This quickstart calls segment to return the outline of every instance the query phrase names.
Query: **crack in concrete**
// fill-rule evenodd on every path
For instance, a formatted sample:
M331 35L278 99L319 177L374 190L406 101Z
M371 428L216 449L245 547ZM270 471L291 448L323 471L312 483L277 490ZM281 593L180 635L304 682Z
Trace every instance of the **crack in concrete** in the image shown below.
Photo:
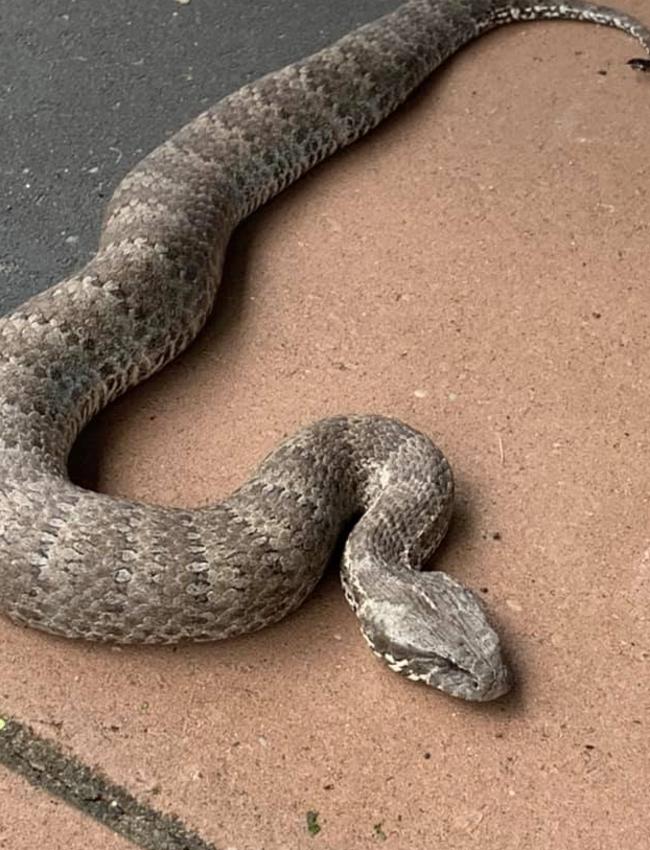
M40 736L28 727L11 718L0 718L0 763L24 777L32 785L70 804L145 850L217 850L213 844L207 843L194 832L187 829L177 816L164 814L139 801L125 789L112 782L99 771L90 768L73 755L66 754L58 745Z

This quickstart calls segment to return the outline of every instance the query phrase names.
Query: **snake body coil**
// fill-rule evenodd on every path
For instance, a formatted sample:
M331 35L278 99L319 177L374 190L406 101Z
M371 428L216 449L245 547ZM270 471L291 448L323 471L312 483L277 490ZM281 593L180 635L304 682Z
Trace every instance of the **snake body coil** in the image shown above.
M101 407L172 360L196 336L212 309L227 243L236 224L322 159L368 132L399 105L424 78L465 43L504 22L542 18L570 18L615 26L635 36L650 53L650 31L625 14L579 1L411 0L386 16L347 35L332 46L240 89L203 113L141 161L120 183L108 207L97 253L79 273L26 302L0 323L0 606L14 621L68 637L123 642L166 642L216 639L251 631L282 618L301 603L319 579L338 537L355 522L347 540L342 565L343 587L371 647L397 671L465 699L488 700L508 690L509 678L496 637L474 595L441 572L418 572L444 536L451 512L453 481L447 461L425 436L394 420L373 416L343 416L321 421L295 435L273 452L242 487L221 503L193 510L146 505L87 491L69 482L66 457L80 430Z

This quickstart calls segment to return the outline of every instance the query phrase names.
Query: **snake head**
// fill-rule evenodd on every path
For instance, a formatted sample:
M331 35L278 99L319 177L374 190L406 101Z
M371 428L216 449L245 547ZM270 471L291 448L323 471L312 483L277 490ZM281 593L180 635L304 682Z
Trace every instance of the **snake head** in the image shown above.
M415 681L421 681L452 696L474 701L486 701L498 698L510 689L511 681L509 672L502 658L498 636L489 624L478 597L441 571L420 573L408 571L406 575L394 572L383 577L378 584L376 575L372 594L367 596L357 609L364 636L375 653L384 659L391 669Z

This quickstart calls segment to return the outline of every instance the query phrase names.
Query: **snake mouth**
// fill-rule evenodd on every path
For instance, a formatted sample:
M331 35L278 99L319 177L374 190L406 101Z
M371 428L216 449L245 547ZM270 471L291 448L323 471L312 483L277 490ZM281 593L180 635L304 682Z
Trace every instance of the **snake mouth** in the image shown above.
M497 663L481 662L472 667L439 655L422 656L408 660L398 660L389 654L385 654L384 659L392 670L401 674L413 681L424 683L453 697L474 702L484 702L494 700L506 694L512 688L512 678L509 670L499 658Z
M494 666L485 664L475 669L470 669L449 659L439 658L435 666L430 671L426 680L428 684L454 697L461 698L468 701L483 702L494 700L502 696L511 689L512 681L508 668L503 663Z
M399 657L388 651L378 651L367 636L365 637L376 655L384 660L392 670L413 681L423 683L451 696L468 701L483 702L494 700L506 694L512 688L512 677L508 667L504 663L499 655L470 664L465 664L437 654Z

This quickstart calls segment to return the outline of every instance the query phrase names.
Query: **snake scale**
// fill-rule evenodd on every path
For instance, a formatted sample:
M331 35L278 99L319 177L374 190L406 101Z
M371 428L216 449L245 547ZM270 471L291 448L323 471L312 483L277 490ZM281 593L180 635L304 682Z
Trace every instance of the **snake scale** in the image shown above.
M511 680L497 637L476 596L441 571L420 571L445 534L450 519L454 485L448 462L428 438L395 420L377 416L339 416L319 421L286 440L262 462L250 479L221 503L190 510L143 504L85 490L69 481L67 456L79 432L99 409L168 363L194 339L212 310L228 240L239 222L327 156L364 135L403 102L430 73L469 40L503 23L564 17L617 27L636 37L650 54L650 31L625 13L575 0L409 0L389 14L350 33L331 46L241 88L193 120L136 165L118 186L106 210L97 252L80 272L32 298L0 322L0 607L14 622L68 637L102 641L160 643L219 639L255 630L279 620L300 605L318 581L340 536L347 534L341 567L342 585L371 649L399 673L468 700L490 700L509 690ZM630 60L646 71L649 59Z

